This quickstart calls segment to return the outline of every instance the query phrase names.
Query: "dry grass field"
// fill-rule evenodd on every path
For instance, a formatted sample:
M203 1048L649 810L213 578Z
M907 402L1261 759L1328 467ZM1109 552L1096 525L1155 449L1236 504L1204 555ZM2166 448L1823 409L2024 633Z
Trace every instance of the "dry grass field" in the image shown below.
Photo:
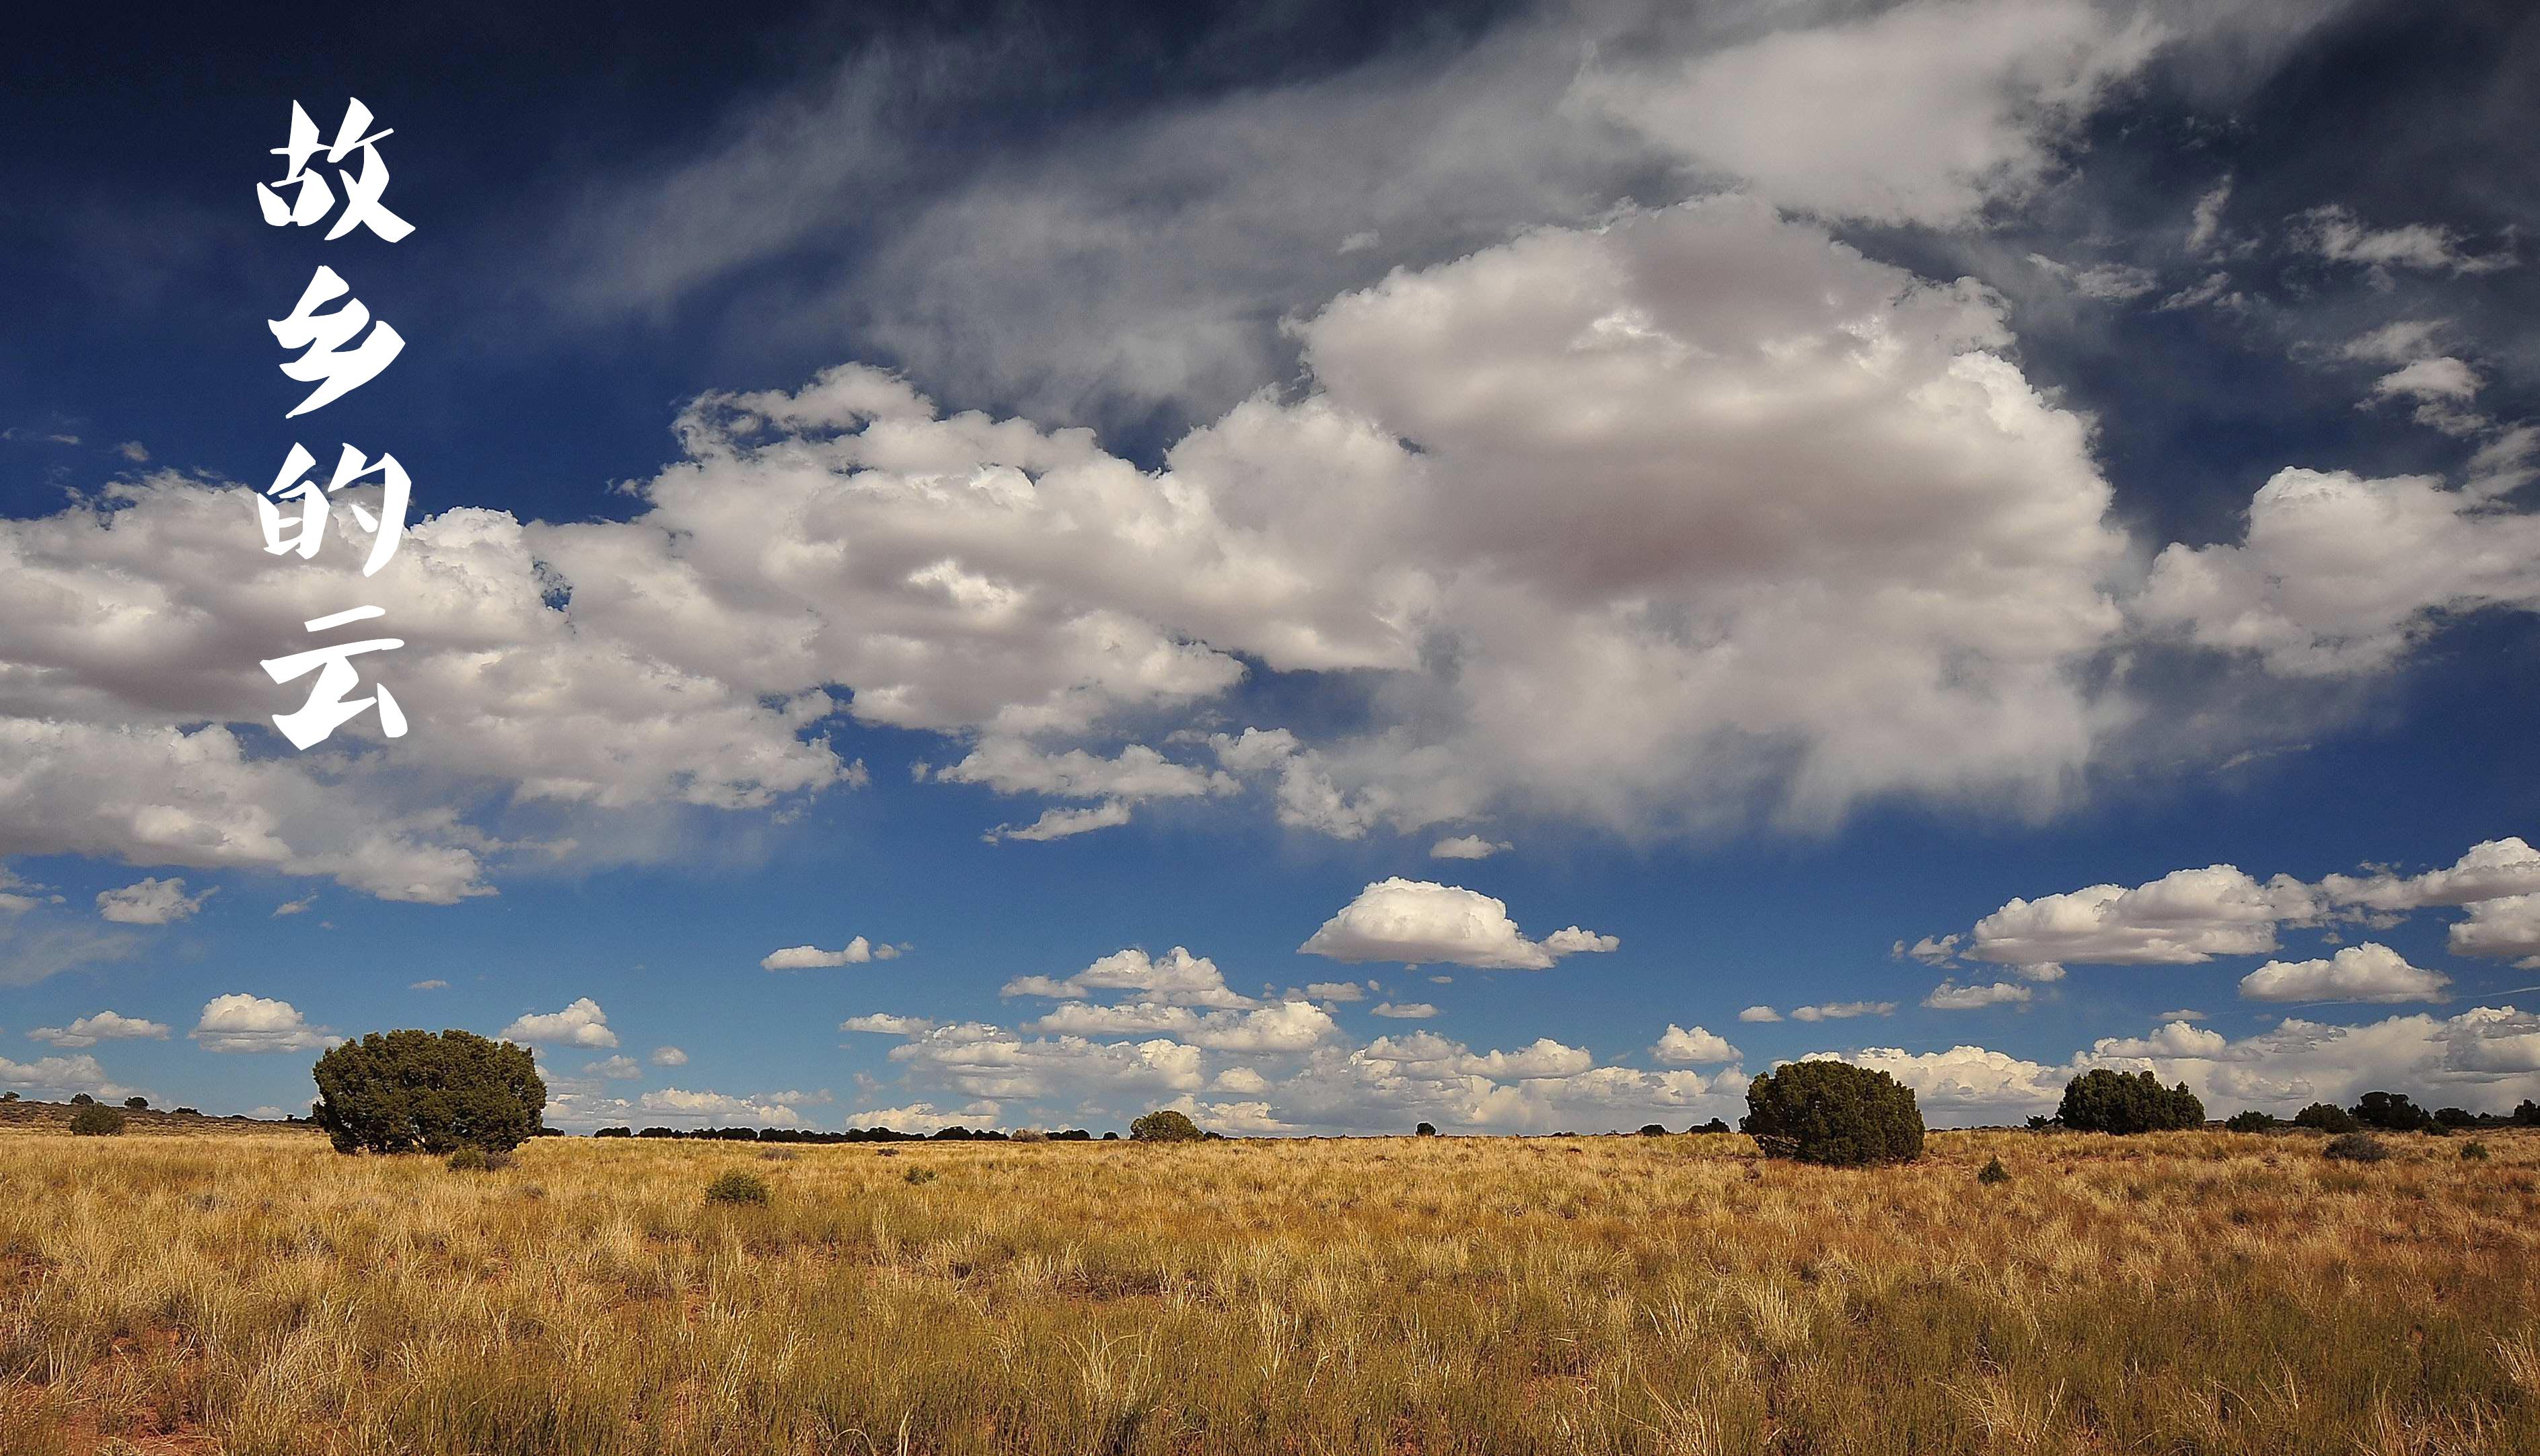
M432 1159L338 1156L305 1134L77 1139L25 1129L0 1134L0 1451L261 1453L1351 1452L2540 1452L2540 1134L2486 1133L2489 1160L2463 1160L2464 1138L2399 1137L2382 1164L2327 1163L2314 1138L2183 1133L2124 1140L2011 1133L1937 1135L1922 1164L1867 1173L1760 1163L1741 1136L1263 1143L804 1146L542 1139L501 1173L456 1174ZM707 1181L736 1168L766 1178L766 1206L708 1206ZM1999 1153L2012 1180L1984 1187L1975 1173Z

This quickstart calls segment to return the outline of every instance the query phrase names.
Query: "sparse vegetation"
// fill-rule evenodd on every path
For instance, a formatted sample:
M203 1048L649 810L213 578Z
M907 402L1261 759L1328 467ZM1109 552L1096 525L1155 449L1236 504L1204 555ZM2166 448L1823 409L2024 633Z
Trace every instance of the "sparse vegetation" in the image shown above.
M2305 1129L2337 1135L2355 1132L2357 1127L2354 1117L2343 1109L2328 1103L2314 1103L2303 1108L2293 1118L2294 1125Z
M126 1131L127 1119L123 1113L92 1102L80 1105L69 1121L69 1127L72 1135L85 1137L121 1135Z
M2184 1083L2165 1088L2151 1072L2123 1073L2096 1068L2073 1078L2065 1091L2057 1119L2066 1130L2127 1135L2200 1127L2206 1118L2203 1104Z
M2391 1155L2388 1146L2372 1135L2359 1131L2339 1135L2331 1139L2323 1150L2323 1155L2330 1160L2370 1163L2383 1161Z
M2225 1121L2226 1130L2235 1133L2261 1134L2271 1132L2281 1126L2280 1120L2268 1113L2256 1110L2243 1110Z
M507 1152L466 1145L450 1154L446 1162L448 1169L458 1172L498 1172L512 1166L513 1156Z
M52 1126L0 1136L0 1186L41 1194L0 1202L0 1452L395 1456L757 1456L761 1453L1428 1454L1949 1456L1981 1452L2318 1456L2540 1451L2540 1133L2483 1132L2491 1162L2407 1137L2377 1165L2288 1155L2285 1144L2198 1131L2114 1140L2058 1133L1931 1133L1922 1161L1858 1170L1758 1162L1740 1139L1412 1139L1187 1144L1168 1158L1007 1142L803 1149L766 1206L705 1205L699 1189L723 1172L765 1169L755 1146L674 1140L537 1140L503 1180L452 1177L434 1159L338 1157L314 1134L264 1130L74 1142ZM1994 1157L2021 1167L1979 1199L1968 1185ZM912 1162L947 1171L924 1189L900 1181Z
M337 1045L319 1058L313 1072L321 1096L313 1113L338 1151L450 1153L463 1147L508 1152L536 1134L547 1093L528 1049L458 1030L435 1033L401 1029Z
M741 1205L766 1205L770 1199L770 1189L765 1180L754 1173L734 1169L720 1174L707 1185L704 1200L709 1204Z
M1860 1166L1920 1157L1926 1131L1913 1092L1886 1074L1829 1059L1793 1062L1753 1078L1748 1091L1749 1114L1740 1125L1767 1156L1837 1166Z
M147 1097L136 1095L125 1099L123 1106L129 1110L148 1110L149 1104Z
M1145 1143L1165 1143L1199 1141L1203 1136L1200 1129L1184 1114L1176 1110L1166 1109L1150 1112L1134 1120L1131 1125L1131 1139Z
M2462 1145L2459 1154L2461 1159L2471 1161L2486 1161L2492 1156L2486 1143L2473 1141Z
M1998 1155L1990 1159L1977 1176L1977 1181L1981 1184L1989 1186L2007 1183L2011 1180L2011 1176Z

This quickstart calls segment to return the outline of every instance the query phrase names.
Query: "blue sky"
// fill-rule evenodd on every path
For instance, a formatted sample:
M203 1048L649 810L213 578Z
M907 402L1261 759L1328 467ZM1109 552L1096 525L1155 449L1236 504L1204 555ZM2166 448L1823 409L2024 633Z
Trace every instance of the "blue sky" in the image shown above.
M1747 1075L1826 1052L1893 1070L1941 1125L2024 1118L2083 1066L2152 1066L2225 1111L2395 1088L2491 1109L2538 1094L2540 581L2530 68L2540 32L2519 8L1911 0L1903 5L1478 6L1373 20L1359 7L793 7L736 28L663 8L603 36L534 18L177 20L142 37L69 22L9 63L0 255L19 287L0 361L0 1084L235 1110L301 1107L327 1038L410 1024L515 1034L537 1045L558 1124L1108 1125L1167 1103L1229 1132L1589 1130L1737 1116ZM250 505L292 444L393 451L416 482L409 537L375 580L348 534L307 562L261 552ZM253 199L297 100L329 137L351 95L375 111L403 241L264 226ZM387 741L370 716L297 753L257 659L297 650L301 620L366 600L409 643L375 659L414 726ZM322 262L408 344L376 381L300 420L269 330Z

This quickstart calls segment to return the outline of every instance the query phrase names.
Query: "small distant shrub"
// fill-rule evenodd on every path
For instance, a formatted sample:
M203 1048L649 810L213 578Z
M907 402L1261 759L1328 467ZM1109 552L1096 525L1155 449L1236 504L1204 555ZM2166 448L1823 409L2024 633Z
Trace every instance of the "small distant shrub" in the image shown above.
M2265 1112L2252 1109L2235 1114L2225 1122L2225 1130L2236 1133L2265 1133L2273 1130L2278 1124L2278 1119Z
M1724 1134L1731 1131L1729 1125L1723 1119L1715 1117L1692 1131L1709 1134Z
M2490 1159L2490 1150L2483 1142L2473 1141L2464 1144L2460 1150L2460 1159L2484 1161Z
M1011 1135L1011 1141L1018 1143L1027 1143L1036 1144L1048 1141L1048 1136L1045 1132L1034 1129L1019 1129Z
M1119 1141L1119 1134L1115 1131L1105 1131L1101 1136L1100 1141Z
M2357 1131L2355 1119L2343 1109L2328 1103L2314 1103L2300 1110L2293 1119L2294 1126L2331 1134L2347 1134Z
M2049 1118L2041 1114L2029 1116L2026 1121L2027 1130L2041 1132L2050 1130L2052 1125Z
M749 1205L764 1205L769 1202L770 1191L766 1182L756 1174L739 1170L722 1173L707 1186L704 1200L709 1204Z
M2129 1074L2096 1068L2078 1076L2068 1084L2057 1118L2069 1130L2126 1135L2192 1128L2203 1124L2205 1114L2202 1102L2182 1083L2165 1089L2151 1072Z
M199 1117L202 1115L198 1109L186 1106L180 1106L173 1110L175 1116L182 1116Z
M95 1105L95 1098L91 1095L84 1092L73 1095L70 1105L83 1107Z
M890 1147L877 1148L877 1155L882 1157L896 1157L901 1155L898 1149Z
M921 1185L934 1181L941 1176L939 1170L923 1166L914 1166L904 1171L904 1181L912 1186Z
M136 1095L125 1099L123 1105L126 1109L136 1111L148 1109L149 1103L146 1097Z
M1201 1141L1201 1131L1186 1115L1176 1110L1165 1109L1149 1113L1134 1120L1131 1126L1131 1136L1134 1141L1150 1143Z
M1415 1136L1422 1137L1433 1137L1438 1136L1438 1128L1433 1124L1425 1121L1418 1124L1415 1130Z
M2403 1094L2384 1091L2372 1091L2364 1093L2351 1114L2355 1121L2363 1126L2396 1132L2410 1132L2428 1129L2434 1125L2434 1117Z
M13 1090L0 1094L0 1103L15 1102L20 1100L21 1094Z
M2540 1125L2540 1103L2527 1098L2519 1102L2509 1117L2515 1126L2531 1126Z
M460 1148L451 1154L446 1165L450 1170L459 1172L496 1172L511 1166L513 1159L508 1152L470 1146Z
M1997 1155L1991 1158L1988 1163L1977 1175L1977 1182L1988 1186L2011 1182L2011 1175Z
M71 1134L78 1136L118 1136L125 1132L126 1120L123 1114L112 1109L97 1105L92 1100L73 1115L70 1124Z
M2390 1151L2380 1141L2369 1134L2361 1132L2350 1132L2333 1138L2324 1148L2324 1156L2332 1160L2369 1163L2387 1159Z
M779 1162L789 1162L797 1160L799 1155L790 1149L778 1148L761 1150L756 1156L762 1161Z
M1753 1079L1748 1090L1749 1114L1740 1125L1766 1155L1844 1167L1914 1159L1921 1154L1926 1130L1913 1092L1886 1074L1832 1060L1793 1062Z
M1662 1137L1667 1135L1667 1129L1659 1124L1653 1123L1642 1127L1640 1131L1641 1136L1648 1137Z

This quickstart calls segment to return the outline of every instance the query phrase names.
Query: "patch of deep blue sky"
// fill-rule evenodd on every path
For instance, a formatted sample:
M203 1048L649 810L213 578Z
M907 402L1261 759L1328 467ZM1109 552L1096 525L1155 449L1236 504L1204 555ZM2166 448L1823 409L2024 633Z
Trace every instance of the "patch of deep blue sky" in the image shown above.
M635 504L609 487L659 468L677 402L703 389L788 386L842 359L900 366L951 408L1010 409L1012 401L946 392L917 358L894 358L854 336L780 325L789 290L812 290L889 235L899 208L1069 124L1462 45L1512 10L1299 6L797 7L739 26L712 8L326 13L170 12L147 20L20 19L0 95L0 271L13 281L0 373L0 512L36 516L124 467L106 448L136 439L160 464L260 481L278 458L286 394L262 321L289 307L315 251L256 223L249 191L296 97L328 126L348 91L393 127L391 202L419 231L394 248L358 237L324 254L410 342L390 374L328 411L325 428L406 459L425 505L489 505L550 520L627 516ZM2540 636L2526 620L2465 623L2358 707L2349 728L2236 768L2134 769L2096 785L2090 805L2044 826L1874 804L1834 835L1646 843L1527 824L1517 853L1473 865L1427 861L1428 834L1348 845L1280 830L1260 808L1148 806L1133 826L1047 845L981 845L978 829L1030 812L984 791L908 783L907 763L946 756L932 736L835 728L876 779L784 824L701 816L700 854L674 868L502 874L503 895L450 909L379 903L326 885L313 914L270 919L304 884L181 870L223 890L194 921L138 935L137 954L0 994L1 1055L31 1055L16 1033L105 1007L175 1023L178 1038L101 1048L117 1077L204 1107L291 1104L307 1092L301 1057L203 1057L180 1037L204 999L231 990L284 998L332 1028L502 1021L594 995L630 1053L672 1042L691 1053L676 1080L738 1093L893 1076L880 1038L838 1049L837 1017L871 1009L1013 1021L995 987L1013 974L1063 974L1122 944L1190 944L1245 991L1353 974L1292 950L1368 878L1431 874L1504 897L1529 934L1576 922L1623 936L1623 950L1538 974L1373 970L1391 992L1446 1007L1434 1027L1479 1047L1552 1036L1609 1057L1638 1053L1667 1019L1726 1030L1755 1064L1826 1045L1979 1043L2047 1061L2185 1004L2240 1035L2281 1013L2234 1004L2241 960L2188 968L2081 968L2025 1008L1937 1013L1914 1005L1937 974L1887 957L1890 940L1962 928L2004 900L2218 862L2310 877L2371 859L2422 867L2540 820L2529 725L2540 720ZM2018 256L2127 262L2226 173L2233 216L2262 225L2334 201L2377 224L2439 223L2482 243L2539 224L2540 31L2523 5L2364 5L2309 39L2262 86L2217 103L2205 76L2160 66L2092 123L2081 170L2010 230L1983 241L1851 228L1858 246L1936 277L1980 270L2011 296L2022 366L2099 422L2099 457L2145 540L2227 538L2255 486L2289 463L2381 474L2456 467L2460 444L2357 407L2368 376L2294 348L2413 315L2459 318L2498 417L2529 416L2540 399L2540 266L2460 279L2400 273L2382 290L2277 251L2247 266L2264 303L2253 312L2069 308L2014 286ZM923 125L851 221L759 265L620 317L561 307L557 239L598 187L711 147L748 100L801 87L875 48L960 57L995 73L928 92ZM1346 687L1268 678L1246 687L1229 721L1337 725L1356 711ZM897 963L776 977L756 968L768 949L857 934L918 945ZM1108 448L1146 462L1222 398L1093 415ZM2474 999L2530 975L2441 954L2441 916L2423 915L2386 938ZM1901 1003L1892 1020L1738 1026L1739 1005L1859 999ZM140 873L121 865L17 861L78 904ZM1397 1028L1343 1010L1354 1034Z

